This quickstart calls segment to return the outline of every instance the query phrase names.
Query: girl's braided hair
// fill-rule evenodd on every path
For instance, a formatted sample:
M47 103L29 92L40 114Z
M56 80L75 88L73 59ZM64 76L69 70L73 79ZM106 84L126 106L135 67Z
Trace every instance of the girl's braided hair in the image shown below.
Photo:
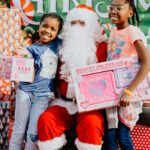
M133 11L132 22L133 25L137 24L135 25L139 26L140 21L139 17L138 12L135 6L134 0L126 0L127 4L128 2L131 8L132 6ZM130 23L131 23L130 19L129 22Z

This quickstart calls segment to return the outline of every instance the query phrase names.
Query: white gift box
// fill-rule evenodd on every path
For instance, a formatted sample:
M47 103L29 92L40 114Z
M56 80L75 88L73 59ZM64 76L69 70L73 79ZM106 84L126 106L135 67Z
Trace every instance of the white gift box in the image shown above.
M90 111L90 110L101 109L118 105L119 100L121 95L123 91L131 82L134 78L139 69L140 65L137 58L135 57L132 57L124 59L111 61L84 66L76 68L73 68L71 71L74 85L77 102L79 112ZM148 75L145 79L138 87L133 94L133 103L134 101L150 99L150 75Z
M32 82L34 78L34 61L33 59L23 58L7 56L0 56L0 78L4 78L9 79L15 81L21 81L28 82Z
M13 57L12 61L11 74L11 80L20 81L28 82L32 82L34 78L34 61L33 59L21 58Z

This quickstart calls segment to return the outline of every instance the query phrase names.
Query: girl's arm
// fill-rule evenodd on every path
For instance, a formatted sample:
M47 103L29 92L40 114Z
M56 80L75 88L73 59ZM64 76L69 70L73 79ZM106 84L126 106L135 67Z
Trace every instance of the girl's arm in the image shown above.
M131 99L130 90L131 92L131 93L136 89L138 85L142 82L147 75L150 70L150 56L147 49L146 48L141 40L136 40L134 43L135 46L137 51L138 56L140 60L141 65L139 70L137 74L134 79L130 85L127 89L130 91L128 92L124 92L121 98L120 104L121 106L125 106L129 105L129 103Z

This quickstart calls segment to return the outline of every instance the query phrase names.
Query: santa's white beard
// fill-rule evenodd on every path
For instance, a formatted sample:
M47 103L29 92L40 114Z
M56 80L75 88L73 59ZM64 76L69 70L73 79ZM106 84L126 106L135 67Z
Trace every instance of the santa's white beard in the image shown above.
M69 82L71 82L70 75L70 69L73 67L77 67L86 65L90 64L95 63L97 62L96 53L96 42L94 38L95 34L89 32L91 31L85 27L86 26L81 27L77 25L72 25L74 26L70 27L64 35L63 40L63 45L61 50L60 51L61 60L63 64L62 65L60 75L61 73L61 78Z

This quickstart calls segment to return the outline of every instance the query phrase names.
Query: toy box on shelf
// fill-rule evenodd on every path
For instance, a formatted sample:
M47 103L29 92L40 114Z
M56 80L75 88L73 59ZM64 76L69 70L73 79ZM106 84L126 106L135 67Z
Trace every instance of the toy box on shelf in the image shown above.
M74 85L76 96L78 108L78 111L81 112L104 108L113 106L118 105L119 99L120 96L123 91L131 82L134 78L139 69L140 65L138 61L137 57L131 57L125 59L117 60L101 63L75 68L72 69L72 74ZM149 99L150 95L150 73L145 79L138 87L135 91L133 97L133 101Z

